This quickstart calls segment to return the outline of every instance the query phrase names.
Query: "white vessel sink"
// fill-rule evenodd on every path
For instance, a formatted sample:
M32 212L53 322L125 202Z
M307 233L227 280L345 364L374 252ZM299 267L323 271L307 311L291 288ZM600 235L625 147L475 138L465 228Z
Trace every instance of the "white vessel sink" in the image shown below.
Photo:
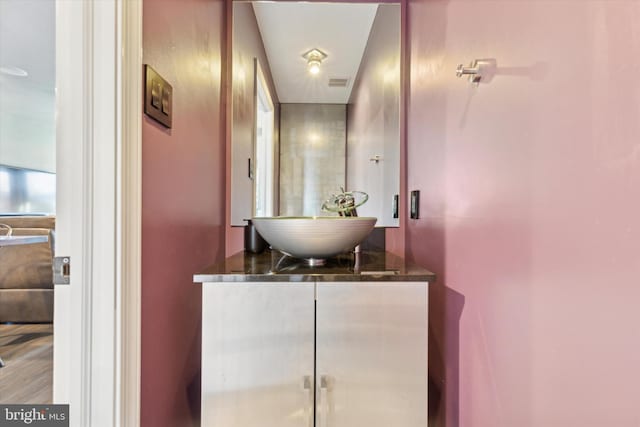
M377 219L373 217L328 217L253 217L252 221L260 235L274 248L288 255L309 260L313 263L320 264L322 260L351 250L365 239L373 229Z

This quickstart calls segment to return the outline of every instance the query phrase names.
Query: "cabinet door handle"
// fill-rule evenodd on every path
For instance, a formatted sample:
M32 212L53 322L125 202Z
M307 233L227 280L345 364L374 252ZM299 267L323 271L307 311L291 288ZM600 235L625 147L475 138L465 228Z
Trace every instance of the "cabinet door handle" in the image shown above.
M311 376L305 375L303 378L303 389L307 395L307 401L304 407L304 411L308 420L308 427L313 427L313 421L314 390L313 381Z
M328 419L330 410L330 406L328 393L330 390L330 377L327 375L321 375L320 380L318 386L318 413L319 421L318 425L321 427L328 427Z

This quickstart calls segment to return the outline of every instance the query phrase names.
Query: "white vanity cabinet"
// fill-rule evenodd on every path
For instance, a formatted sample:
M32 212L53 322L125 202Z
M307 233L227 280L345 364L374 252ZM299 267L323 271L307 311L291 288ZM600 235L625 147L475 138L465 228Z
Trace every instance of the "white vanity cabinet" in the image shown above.
M423 281L324 281L316 277L307 281L293 282L252 281L244 282L203 282L202 369L202 427L427 427L427 283Z

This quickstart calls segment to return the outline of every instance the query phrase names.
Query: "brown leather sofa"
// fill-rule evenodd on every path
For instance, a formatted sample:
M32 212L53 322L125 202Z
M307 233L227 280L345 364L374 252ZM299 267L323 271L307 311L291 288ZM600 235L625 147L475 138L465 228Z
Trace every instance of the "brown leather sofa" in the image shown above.
M53 321L53 277L52 262L54 254L55 216L0 216L0 224L5 224L11 227L13 235L45 235L49 237L47 242L32 244L0 247L0 323L10 322L21 323L49 323ZM0 228L0 234L7 234L7 230Z

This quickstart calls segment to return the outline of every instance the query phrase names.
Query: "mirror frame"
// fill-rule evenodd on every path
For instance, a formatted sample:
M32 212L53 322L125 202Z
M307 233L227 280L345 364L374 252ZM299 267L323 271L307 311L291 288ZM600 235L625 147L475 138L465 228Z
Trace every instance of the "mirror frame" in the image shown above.
M407 14L408 6L408 0L380 0L376 1L362 0L351 0L352 3L400 4L401 11L400 36L400 101L399 112L400 134L400 181L398 211L399 226L385 228L386 251L401 257L405 256L406 235L408 207L407 158L407 106L410 78L409 67L408 18ZM222 85L224 90L225 156L225 256L230 256L244 249L244 227L231 226L231 178L232 120L233 112L232 107L233 25L233 3L248 0L226 0L225 5L225 38L222 69L223 73ZM299 0L271 0L279 2L294 2ZM327 0L305 0L312 2L327 2ZM334 0L338 4L340 1Z

